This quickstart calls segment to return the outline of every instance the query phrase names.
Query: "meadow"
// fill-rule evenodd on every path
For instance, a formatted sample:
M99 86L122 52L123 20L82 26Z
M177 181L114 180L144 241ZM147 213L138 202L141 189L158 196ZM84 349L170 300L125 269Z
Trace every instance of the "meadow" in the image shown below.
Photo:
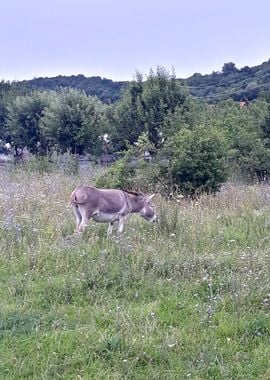
M6 170L0 170L0 379L243 379L270 379L270 280L270 186L226 184L217 195L206 195L197 200L176 199L166 200L158 196L154 201L159 220L158 224L149 224L135 215L127 222L123 235L119 237L115 231L112 238L106 238L107 225L91 222L82 236L74 233L75 223L68 196L77 184L93 184L95 174L92 170L76 176L54 171L42 175L32 170L15 169Z

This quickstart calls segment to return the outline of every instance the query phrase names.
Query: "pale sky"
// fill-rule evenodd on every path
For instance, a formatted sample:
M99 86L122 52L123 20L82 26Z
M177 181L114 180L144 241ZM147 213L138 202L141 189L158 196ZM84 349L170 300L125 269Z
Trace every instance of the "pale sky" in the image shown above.
M264 0L90 0L0 0L0 80L19 80L42 76L71 75L99 76L115 80L131 80L136 70L144 74L148 73L149 69L161 65L169 69L174 66L177 77L186 78L195 72L210 73L214 70L221 70L223 63L233 61L239 69L246 65L253 66L270 59L270 0Z

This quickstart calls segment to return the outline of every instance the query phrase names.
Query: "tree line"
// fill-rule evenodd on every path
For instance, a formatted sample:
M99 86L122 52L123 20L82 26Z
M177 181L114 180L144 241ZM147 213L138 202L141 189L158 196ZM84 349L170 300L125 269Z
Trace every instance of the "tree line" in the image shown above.
M136 73L134 80L127 84L118 101L112 104L106 104L94 96L87 95L84 91L68 88L62 88L58 90L30 90L12 83L0 82L0 147L3 153L8 143L14 150L15 154L20 149L27 146L31 153L40 156L49 155L53 152L64 153L69 150L72 154L98 156L103 153L119 154L121 158L113 167L109 168L106 180L100 179L101 185L128 187L158 187L167 194L177 191L185 195L193 195L204 191L209 192L218 190L221 183L234 173L251 180L262 180L268 177L270 170L270 102L267 94L251 102L229 100L212 104L190 96L189 90L185 84L176 79L174 72L170 72L161 67L150 71L145 80L140 73ZM145 152L148 152L151 163L145 159ZM234 68L227 66L227 71Z
M210 74L203 75L199 73L195 73L191 77L184 79L177 79L186 85L191 95L197 98L206 100L210 103L215 103L222 100L226 100L231 98L238 101L247 99L249 101L257 98L264 92L270 91L270 60L253 67L245 66L241 68L237 68L233 62L228 62L224 64L220 71L214 71ZM72 88L85 91L86 95L96 96L104 103L111 104L119 100L123 91L129 83L125 82L114 81L97 76L91 77L87 77L80 75L65 76L61 75L49 78L43 77L22 81L16 83L17 87L26 88L33 90L41 89L44 90L57 90L61 88Z

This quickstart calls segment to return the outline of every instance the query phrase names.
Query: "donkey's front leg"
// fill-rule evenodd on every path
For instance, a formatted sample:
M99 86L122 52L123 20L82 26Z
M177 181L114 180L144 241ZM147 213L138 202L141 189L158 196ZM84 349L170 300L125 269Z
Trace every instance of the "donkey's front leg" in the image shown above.
M123 232L124 226L126 219L126 217L122 217L120 218L119 219L118 230L118 234L121 234Z

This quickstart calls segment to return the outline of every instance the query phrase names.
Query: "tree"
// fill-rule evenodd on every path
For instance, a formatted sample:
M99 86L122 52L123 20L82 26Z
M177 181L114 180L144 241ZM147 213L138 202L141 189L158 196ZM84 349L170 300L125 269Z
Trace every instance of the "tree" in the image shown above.
M228 157L230 164L230 170L236 172L246 178L253 180L261 180L270 174L270 155L269 146L270 130L267 121L267 103L264 101L259 101L253 102L241 109L238 102L226 101L209 107L205 116L211 121L211 125L215 126L219 130L223 131L228 147Z
M0 138L4 143L8 142L9 144L11 141L11 134L10 129L8 123L8 119L11 109L12 111L12 106L14 99L18 96L26 95L27 93L23 86L17 86L17 83L13 83L2 81L0 83Z
M174 73L167 72L164 68L159 66L155 73L152 69L144 83L141 74L137 73L135 80L130 84L123 94L121 99L116 106L114 119L115 129L115 133L114 140L120 142L118 145L122 150L127 144L125 143L133 144L143 132L147 132L150 140L157 148L160 142L160 134L166 117L175 113L178 109L184 105L187 99L187 92L176 78Z
M39 122L43 115L44 110L47 105L48 97L46 93L35 91L33 93L26 95L19 95L12 99L8 108L8 114L6 124L7 130L6 132L16 151L20 148L27 146L32 153L45 153L47 145L46 140L40 128Z
M8 112L8 102L10 90L10 85L7 83L1 80L0 85L0 138L3 142L7 136L6 135L6 124Z
M260 127L262 131L264 140L265 140L266 145L270 148L270 95L269 97L266 108L265 115L262 122L261 121Z
M146 128L148 132L150 140L155 146L158 146L160 141L159 132L162 132L162 127L167 116L174 114L179 107L183 107L187 99L187 92L176 78L174 72L170 73L160 66L158 66L156 72L150 69L150 73L144 86L144 90L142 96L142 102L144 113L144 117Z
M127 145L135 142L140 134L144 131L145 127L144 123L142 103L143 83L142 76L140 73L136 73L135 79L128 86L123 93L121 98L119 102L115 106L113 114L110 115L111 124L115 126L112 136L113 144L117 150L123 150Z
M252 68L249 67L249 66L245 66L241 68L240 71L244 73L249 75L250 74L252 73Z
M222 73L228 75L226 74L230 74L235 73L239 71L235 65L235 63L231 62L227 62L229 63L224 63L223 67L222 68Z
M62 153L71 148L71 152L81 154L84 152L93 152L99 143L98 136L103 133L105 126L105 106L97 98L88 96L84 93L77 90L70 89L66 89L52 95L49 105L44 109L44 114L40 124L43 132L51 147L57 144Z

